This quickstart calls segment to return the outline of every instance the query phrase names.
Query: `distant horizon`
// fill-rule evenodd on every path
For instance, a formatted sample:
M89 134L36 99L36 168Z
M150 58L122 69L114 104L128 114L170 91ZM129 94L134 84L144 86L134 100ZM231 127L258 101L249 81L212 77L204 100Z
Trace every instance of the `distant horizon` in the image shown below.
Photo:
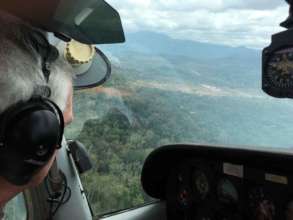
M126 42L122 44L108 45L98 45L98 47L104 51L108 56L115 60L119 60L118 58L113 56L114 54L118 55L125 56L125 53L132 52L138 55L138 54L156 56L179 56L204 61L234 57L232 58L241 59L260 60L262 49L258 49L241 46L234 47L229 45L219 44L213 43L179 39L173 38L167 34L163 33L148 31L137 31L135 32L130 32L126 33Z
M248 49L256 51L261 51L265 48L258 47L260 48L244 46L235 46L223 43L217 42L199 41L189 39L185 39L177 38L173 36L171 36L166 33L154 31L142 30L137 30L139 31L135 31L127 32L125 34L126 40L125 42L120 44L120 45L127 44L127 35L131 35L139 33L148 33L155 34L167 37L171 39L180 41L185 42L199 43L204 44L218 46L223 46L231 48L239 48ZM271 36L269 36L269 39L271 39ZM265 46L265 47L269 46L269 44Z

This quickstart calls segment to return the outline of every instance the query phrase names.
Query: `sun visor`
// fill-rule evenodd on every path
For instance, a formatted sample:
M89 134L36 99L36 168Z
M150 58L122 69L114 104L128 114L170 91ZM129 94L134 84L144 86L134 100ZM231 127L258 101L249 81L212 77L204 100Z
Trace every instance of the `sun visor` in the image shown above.
M35 0L26 0L24 5L24 0L2 0L0 3L0 9L7 11L17 16L29 21L35 25L48 31L64 35L86 44L101 44L120 43L125 41L124 33L119 13L106 2L103 0L49 0L45 1Z
M79 0L61 0L57 8L54 16L50 25L53 30L54 26L57 31L69 36L74 39L80 42L88 44L94 44L117 43L125 41L124 34L119 13L103 0L93 0L89 1Z

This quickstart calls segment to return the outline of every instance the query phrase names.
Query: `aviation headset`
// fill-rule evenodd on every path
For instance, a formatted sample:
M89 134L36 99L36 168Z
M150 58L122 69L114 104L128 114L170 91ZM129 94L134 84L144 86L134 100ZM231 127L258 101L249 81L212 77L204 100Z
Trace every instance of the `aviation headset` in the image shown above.
M64 121L62 112L56 104L49 99L51 92L50 88L46 86L38 86L35 90L35 94L27 101L22 101L6 109L0 116L0 175L13 184L18 185L25 185L30 181L34 174L38 172L49 160L52 156L55 150L61 147L64 128ZM32 43L35 50L42 58L42 71L47 82L49 81L50 71L50 63L54 62L59 56L58 50L49 43L45 35L37 30L27 33L25 38ZM37 95L41 89L43 95ZM42 96L46 93L45 97Z

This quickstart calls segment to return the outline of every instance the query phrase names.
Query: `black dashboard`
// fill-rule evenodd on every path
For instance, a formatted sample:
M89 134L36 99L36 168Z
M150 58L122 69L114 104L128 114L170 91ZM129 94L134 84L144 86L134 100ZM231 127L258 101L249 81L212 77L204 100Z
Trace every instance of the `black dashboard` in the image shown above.
M165 146L152 152L145 162L142 173L142 184L145 191L151 196L166 201L167 207L167 215L169 220L240 220L244 219L253 220L293 220L293 155L289 153L266 150L258 151L251 149L246 149L192 145L173 145L171 146Z

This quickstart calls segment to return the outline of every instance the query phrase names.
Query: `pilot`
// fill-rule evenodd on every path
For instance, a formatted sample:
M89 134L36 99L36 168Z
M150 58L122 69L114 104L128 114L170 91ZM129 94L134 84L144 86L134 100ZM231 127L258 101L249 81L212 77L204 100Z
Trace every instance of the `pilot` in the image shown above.
M73 120L72 105L72 84L71 67L59 58L57 50L53 50L48 42L44 33L13 16L0 11L0 104L0 115L12 106L20 102L25 102L29 100L34 96L44 97L55 103L63 113L64 122L65 126ZM58 150L54 148L54 150L50 157L32 176L28 182L22 185L20 184L15 185L0 174L0 209L2 210L6 203L18 194L28 188L38 186L44 180L54 161ZM43 72L48 73L48 67L50 73L49 77ZM3 217L3 212L1 210L0 219ZM43 63L44 57L47 58L46 63ZM3 125L0 122L0 127Z

